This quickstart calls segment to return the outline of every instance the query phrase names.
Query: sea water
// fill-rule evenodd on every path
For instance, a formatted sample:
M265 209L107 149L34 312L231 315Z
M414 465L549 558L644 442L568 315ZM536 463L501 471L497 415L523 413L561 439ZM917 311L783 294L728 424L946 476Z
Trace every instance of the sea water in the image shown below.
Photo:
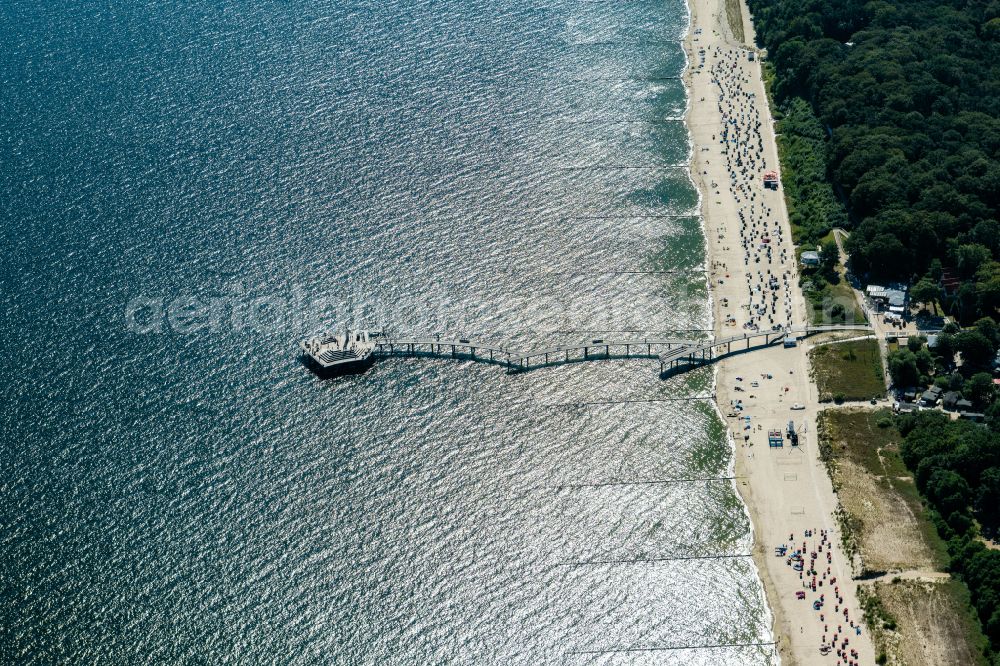
M10 2L1 9L0 183L3 244L0 391L3 616L0 661L10 662L219 663L613 663L766 664L774 661L768 614L750 553L750 523L730 481L731 449L712 403L710 369L662 380L653 359L573 363L520 374L465 360L391 359L359 375L320 382L295 357L299 339L342 324L413 334L471 338L520 348L601 338L703 335L710 324L697 194L689 179L681 44L689 16L681 0L602 2L559 0L80 2Z

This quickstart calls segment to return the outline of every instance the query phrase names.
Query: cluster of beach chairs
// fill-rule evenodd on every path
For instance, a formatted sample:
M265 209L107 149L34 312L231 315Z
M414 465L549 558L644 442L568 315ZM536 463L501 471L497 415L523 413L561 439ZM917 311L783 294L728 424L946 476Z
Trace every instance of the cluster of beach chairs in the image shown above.
M790 534L788 543L775 547L775 556L785 558L786 564L798 573L803 589L796 592L796 599L807 601L810 594L815 595L811 604L815 619L823 625L822 642L818 651L823 655L836 655L838 664L849 666L858 666L858 651L850 647L850 635L861 636L861 625L855 623L844 603L836 577L832 575L832 550L829 531L825 530L805 530L802 541L797 542L794 533ZM833 607L832 614L828 619L831 603ZM826 591L830 592L831 598L828 602Z
M714 62L709 70L719 95L718 107L725 128L719 136L712 137L722 143L732 191L737 203L744 265L749 301L745 306L747 318L742 327L748 330L765 330L791 325L792 317L791 280L794 274L790 252L780 225L771 208L765 201L762 177L769 174L763 150L762 122L756 100L756 93L750 90L751 79L745 68L742 50L717 47L713 50Z

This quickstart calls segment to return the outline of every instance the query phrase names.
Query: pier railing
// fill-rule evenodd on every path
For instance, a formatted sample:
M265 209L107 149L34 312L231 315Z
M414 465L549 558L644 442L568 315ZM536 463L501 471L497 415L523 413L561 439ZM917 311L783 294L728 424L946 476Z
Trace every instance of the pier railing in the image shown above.
M442 339L438 337L394 337L383 335L377 338L375 353L381 357L403 356L410 357L428 356L458 358L505 366L510 373L583 361L642 358L659 360L661 375L716 361L726 356L772 345L789 337L802 337L818 333L838 331L873 331L870 325L819 325L786 328L767 331L751 331L718 339L696 340L680 338L650 338L594 339L578 343L521 351L499 345L467 339Z

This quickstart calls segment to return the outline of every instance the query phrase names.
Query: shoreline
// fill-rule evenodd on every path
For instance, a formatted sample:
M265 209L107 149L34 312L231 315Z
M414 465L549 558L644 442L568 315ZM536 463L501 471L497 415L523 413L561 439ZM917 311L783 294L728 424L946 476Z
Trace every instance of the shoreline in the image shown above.
M685 0L687 15L687 26L681 43L685 61L682 74L686 95L686 105L683 120L686 129L688 142L688 178L697 194L696 211L705 242L705 258L703 266L707 277L707 296L709 311L711 317L710 334L719 337L723 332L719 325L721 313L719 309L711 276L712 272L713 254L704 206L708 192L697 175L696 147L691 121L695 108L692 67L694 62L694 32L696 28L695 0ZM732 476L731 487L734 493L739 499L749 526L748 543L754 569L761 586L760 592L762 604L766 614L764 621L768 629L769 638L774 642L774 652L780 664L779 637L775 629L777 624L776 607L771 601L774 595L769 587L772 583L765 573L765 564L757 547L756 525L758 521L747 499L739 489L738 478L743 475L737 459L737 442L728 425L720 403L720 367L724 360L711 365L712 379L712 405L719 422L725 426L725 436L730 455L726 468L728 475Z
M772 118L761 75L760 58L747 59L755 36L745 2L740 2L746 43L736 43L728 26L724 0L687 0L688 28L682 43L687 61L682 76L689 102L684 117L690 148L689 177L698 192L700 220L705 236L709 302L716 338L735 333L726 326L769 324L762 316L754 316L754 279L750 273L766 266L790 276L782 287L761 290L782 297L789 320L797 325L805 322L805 300L800 290L783 190L766 191L761 180L764 168L780 173ZM850 622L863 620L849 563L841 548L839 526L833 514L839 503L819 458L815 424L819 407L817 390L810 379L806 345L790 349L772 348L719 361L713 372L716 411L726 428L727 440L731 445L734 486L750 519L751 550L770 617L770 629L776 655L783 664L842 663L833 652L822 657L817 648L830 638L810 605L794 595L803 589L802 581L783 559L768 555L770 548L788 541L791 534L800 542L806 530L818 530L830 535L831 571L841 582L844 609L850 609ZM740 98L739 114L747 113L745 131L750 125L750 111L758 114L763 168L735 177L726 165L728 154L717 139L724 127L719 91L710 72L718 58L727 57L726 66L738 73L741 89L752 90L752 98ZM749 203L766 207L767 224L774 226L765 263L748 264L756 238L748 238L747 223L740 224ZM800 446L769 449L766 434L772 428L783 430L789 418L803 424ZM722 407L741 399L758 429L740 432ZM851 633L851 649L859 650L858 663L874 663L875 653L866 628L859 637ZM762 378L752 394L733 387L744 378ZM791 263L772 264L770 250L787 252ZM806 409L790 412L791 403L801 403ZM747 278L735 273L746 270ZM732 186L743 177L740 187Z
M688 137L688 177L697 193L698 200L696 209L705 241L705 272L708 277L707 294L709 310L712 318L711 325L712 336L722 336L721 315L711 270L715 254L711 241L704 203L710 193L698 173L698 164L692 120L701 103L695 104L695 91L693 83L695 55L695 34L697 15L696 0L685 0L688 16L687 27L682 43L685 59L682 77L686 90L687 102L684 117L684 122ZM781 662L780 637L778 630L780 607L772 600L776 598L770 577L766 575L766 564L763 559L763 551L758 545L757 525L759 517L752 507L749 499L739 488L738 478L745 475L737 455L737 443L722 410L720 388L720 369L724 360L712 365L712 405L719 421L726 426L726 441L731 454L727 467L728 473L733 476L732 489L739 498L749 525L749 542L753 565L761 585L761 593L770 639L774 642L776 655ZM712 22L714 27L722 21Z
M682 42L685 61L682 75L687 97L684 119L689 145L688 166L688 177L697 193L697 212L705 243L705 257L704 266L707 277L707 294L709 310L711 315L711 334L717 338L724 333L720 325L722 314L716 296L716 286L712 280L712 264L717 253L713 250L704 203L710 194L705 182L699 176L692 120L696 113L703 107L701 101L695 103L695 89L693 84L695 55L695 31L698 26L697 0L685 0L688 17L686 30ZM757 576L760 581L763 606L767 615L765 619L770 638L774 643L776 656L781 664L781 637L777 627L783 623L782 610L774 601L776 597L772 581L766 573L766 564L763 558L763 549L759 547L757 525L760 519L745 492L740 490L738 480L745 472L737 457L737 442L722 410L720 390L721 381L720 372L724 360L712 365L712 405L719 421L724 424L726 432L725 437L730 453L727 471L733 478L732 489L740 500L743 511L747 517L749 526L748 536L752 562ZM712 21L713 27L724 27L718 25L724 21ZM721 11L714 18L721 17Z

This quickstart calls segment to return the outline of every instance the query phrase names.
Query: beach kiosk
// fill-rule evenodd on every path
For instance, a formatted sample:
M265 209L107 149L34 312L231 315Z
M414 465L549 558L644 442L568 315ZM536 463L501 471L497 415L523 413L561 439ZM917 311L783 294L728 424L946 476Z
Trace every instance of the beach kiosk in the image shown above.
M776 171L769 171L764 174L763 179L764 188L768 189L777 190L778 188L778 175Z
M783 447L783 443L784 439L782 434L780 430L770 430L768 433L768 437L769 447L774 448L779 448Z

